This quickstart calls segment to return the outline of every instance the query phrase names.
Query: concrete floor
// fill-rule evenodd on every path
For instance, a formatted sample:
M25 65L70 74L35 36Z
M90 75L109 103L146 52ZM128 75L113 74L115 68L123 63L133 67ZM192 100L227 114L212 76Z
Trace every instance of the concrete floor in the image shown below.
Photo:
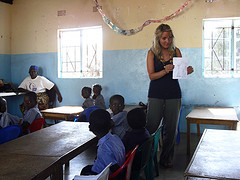
M186 133L181 133L180 136L180 143L175 145L174 165L173 168L166 169L159 167L160 176L154 178L154 180L183 180L184 178L184 172L188 164L201 137L199 137L195 134L191 134L191 154L187 157L186 150L186 143L187 138ZM71 180L73 179L75 175L79 175L80 172L83 167L89 164L92 164L95 158L96 154L96 149L97 148L93 147L82 153L70 161L70 163L69 167L64 167L64 180ZM144 180L145 178L144 174L143 173L141 180Z

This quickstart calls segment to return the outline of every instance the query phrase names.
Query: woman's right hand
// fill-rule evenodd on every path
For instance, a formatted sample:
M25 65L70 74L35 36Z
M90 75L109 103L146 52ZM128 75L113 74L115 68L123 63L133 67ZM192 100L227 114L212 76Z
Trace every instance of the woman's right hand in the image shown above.
M173 71L174 67L175 66L171 64L167 64L169 65L164 66L166 73L170 73L168 72Z

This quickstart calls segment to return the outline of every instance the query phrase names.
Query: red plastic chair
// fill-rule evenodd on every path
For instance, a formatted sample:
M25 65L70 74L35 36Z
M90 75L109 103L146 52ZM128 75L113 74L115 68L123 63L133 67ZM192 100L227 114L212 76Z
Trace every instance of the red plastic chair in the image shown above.
M118 176L125 171L126 173L125 178L122 180L130 180L131 174L132 163L137 149L138 148L138 144L134 149L127 153L126 158L127 156L127 159L123 165L116 171L113 173L109 175L109 179L119 179Z
M23 133L27 131L28 128L30 132L30 133L34 132L43 128L44 122L44 118L37 118L39 119L35 119L30 126L27 126L29 127L25 129L24 128Z

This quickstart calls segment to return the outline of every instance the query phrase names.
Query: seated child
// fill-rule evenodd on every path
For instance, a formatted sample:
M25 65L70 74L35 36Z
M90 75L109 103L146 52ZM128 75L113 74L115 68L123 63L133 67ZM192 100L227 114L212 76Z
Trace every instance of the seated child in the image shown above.
M110 130L112 125L112 121L109 113L105 110L101 109L98 109L93 111L90 115L89 120L89 128L97 137L99 139L98 144L97 157L93 165L89 165L83 168L81 172L81 175L92 175L99 174L106 166L112 162L112 166L110 167L110 171L113 172L117 170L125 161L125 149L123 144L120 138L116 135L111 134L109 131Z
M90 108L88 107L92 107L94 106L93 99L89 96L91 96L92 90L90 87L83 87L81 91L82 95L82 96L85 100L83 103L82 107L84 108L82 109Z
M112 133L117 135L122 139L129 127L127 123L127 112L122 110L124 109L124 98L120 95L113 95L110 99L110 104L109 106L112 112L111 115L111 117L113 121Z
M25 111L24 110L24 115L22 125L21 125L23 129L27 128L34 120L42 117L42 115L39 110L37 104L37 94L33 92L30 92L24 95L24 100L23 104Z
M124 144L126 152L127 153L137 145L140 145L146 140L150 137L150 135L149 131L145 128L146 124L146 115L143 109L139 108L136 108L128 112L127 116L127 120L128 124L132 129L131 131L127 131L122 140Z
M92 98L93 98L95 106L96 106L102 109L106 109L105 101L103 96L101 94L102 88L100 84L96 84L94 85L93 86L93 92L94 94Z
M5 99L1 97L0 98L0 129L11 125L18 125L20 122L20 118L16 116L12 115L8 113L7 112L7 103Z

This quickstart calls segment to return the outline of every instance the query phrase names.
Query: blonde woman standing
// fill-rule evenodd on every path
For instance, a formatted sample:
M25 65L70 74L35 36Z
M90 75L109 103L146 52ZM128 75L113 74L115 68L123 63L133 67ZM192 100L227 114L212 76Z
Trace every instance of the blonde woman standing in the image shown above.
M174 36L172 31L169 25L165 24L160 24L157 28L154 35L153 44L147 55L147 69L150 80L150 84L148 94L148 100L147 123L147 128L152 135L160 126L162 120L164 121L163 138L163 145L162 152L160 158L160 165L166 168L171 168L173 165L172 159L173 161L174 148L176 133L181 105L181 91L178 80L172 78L173 71L174 67L173 62L173 57L182 57L180 50L174 45ZM193 72L193 68L190 65L187 69L187 73L190 74Z

